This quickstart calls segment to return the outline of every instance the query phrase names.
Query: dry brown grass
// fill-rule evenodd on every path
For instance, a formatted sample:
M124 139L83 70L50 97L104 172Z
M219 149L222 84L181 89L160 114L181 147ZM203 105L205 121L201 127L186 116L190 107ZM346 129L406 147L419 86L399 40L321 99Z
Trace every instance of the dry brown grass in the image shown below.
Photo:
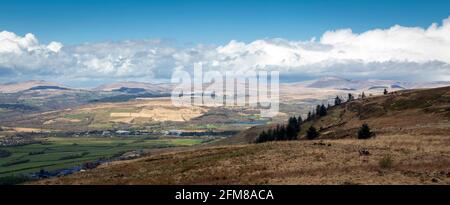
M214 147L200 146L192 150L163 152L129 162L119 162L82 173L69 176L35 182L39 184L446 184L450 184L450 87L425 90L404 91L384 96L370 97L366 99L353 101L331 109L327 116L305 123L303 130L312 124L320 130L323 142L302 140L285 142L274 142L259 144L245 144L256 138L260 131L274 125L254 127L230 139L217 143L211 143ZM378 136L364 141L356 139L356 133L362 123L368 123Z
M146 109L142 109L140 112L136 113L123 112L117 113L111 113L110 116L114 120L119 120L125 119L125 122L129 123L136 118L149 118L155 121L188 121L193 118L198 117L205 113L205 109L197 108L196 107L192 108L187 108L165 107L159 107L161 108Z
M324 145L318 145L317 141L298 141L216 147L185 151L158 154L129 162L121 162L65 177L40 181L36 184L450 184L450 136L436 136L390 135L388 136L379 136L375 139L366 140L346 139L325 141ZM381 167L379 163L385 156L390 156L390 163L389 168ZM367 149L370 154L365 156L360 156L359 150L363 148Z

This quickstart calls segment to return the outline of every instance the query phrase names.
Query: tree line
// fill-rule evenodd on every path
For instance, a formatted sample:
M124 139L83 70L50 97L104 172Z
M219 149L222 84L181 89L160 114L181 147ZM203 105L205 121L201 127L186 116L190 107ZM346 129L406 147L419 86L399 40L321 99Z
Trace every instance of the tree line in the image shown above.
M261 143L269 141L279 141L292 140L296 140L298 134L301 130L301 125L303 121L300 115L297 119L295 116L294 116L289 118L287 125L277 125L276 128L270 129L261 133L260 134L256 140L256 143Z
M259 134L256 140L256 143L261 143L269 141L277 141L296 140L298 135L301 130L301 127L304 122L307 122L327 115L329 109L333 106L321 104L316 106L314 110L308 112L307 117L304 121L299 114L298 119L294 116L289 118L287 125L277 125L276 128L266 130ZM359 139L367 139L376 135L372 132L369 127L365 122L359 129L357 134ZM315 127L311 125L306 132L305 138L312 140L319 137L320 133ZM334 100L334 106L340 106L344 101L340 96L336 96ZM348 93L347 102L353 101L355 98L352 93ZM367 96L362 91L361 98L363 99ZM385 88L382 94L387 95L388 93Z

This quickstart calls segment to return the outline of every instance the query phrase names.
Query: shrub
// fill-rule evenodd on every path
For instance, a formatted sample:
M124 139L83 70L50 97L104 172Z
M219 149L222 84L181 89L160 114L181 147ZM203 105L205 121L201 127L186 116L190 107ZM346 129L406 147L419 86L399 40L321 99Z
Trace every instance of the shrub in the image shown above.
M358 139L366 139L371 138L371 137L375 135L373 134L375 133L371 132L370 128L367 124L363 124L360 128L358 132Z
M393 164L393 160L391 155L384 155L386 156L382 156L384 157L380 159L379 164L380 168L387 169L387 168L391 168Z
M6 150L1 150L0 148L0 158L5 158L11 156L11 152L10 152Z
M319 134L316 128L312 126L310 126L306 133L306 138L311 140L316 138L319 137Z

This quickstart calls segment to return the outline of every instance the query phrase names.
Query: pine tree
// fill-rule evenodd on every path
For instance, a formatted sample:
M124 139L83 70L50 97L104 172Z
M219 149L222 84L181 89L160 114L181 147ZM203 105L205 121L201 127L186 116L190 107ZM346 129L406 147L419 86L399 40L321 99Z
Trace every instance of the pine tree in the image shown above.
M295 116L290 118L288 123L290 123L288 124L295 128L296 127L298 126L298 121L296 117Z
M278 140L286 140L286 138L287 140L286 129L284 125L280 127L280 131L278 137L277 141Z
M316 138L320 135L319 134L317 131L315 127L311 126L310 126L306 133L306 138L311 140Z
M373 132L371 132L370 127L369 128L368 124L364 123L360 128L358 132L358 139L367 139L373 136Z
M363 99L366 97L364 92L362 92L361 97Z
M296 128L294 126L290 125L288 125L286 129L286 140L294 140L292 139L296 138L296 133L297 135Z
M316 113L313 109L311 116L311 119L315 119L316 117Z
M312 117L312 114L310 110L307 115L307 117L306 121L310 121Z
M264 131L261 133L260 134L256 140L256 143L262 143L266 141L267 141L267 135L265 131Z
M354 96L350 93L348 93L348 98L347 102L349 102L353 100L354 100Z
M303 120L300 114L297 119L298 124L301 125L303 121Z
M322 117L322 116L326 116L327 114L327 108L322 104L319 109L319 114L318 115Z
M296 117L294 116L295 117L290 117L286 129L287 140L291 140L296 139L299 128L299 125Z
M317 116L319 116L320 118L321 114L321 107L322 106L318 105L317 104L315 112Z
M335 106L339 105L343 102L342 101L339 96L336 96L335 101Z
M299 116L297 120L297 125L298 123L297 128L297 132L298 134L301 130L301 127L303 123L303 120L299 114Z
M273 139L271 140L275 140L275 141L280 139L281 133L281 126L278 124L276 128L273 133Z
M267 140L266 137L267 137L265 131L263 131L259 136L258 140L260 143L266 141Z
M267 137L266 141L271 141L275 140L275 136L274 135L275 131L271 129L270 128L267 134Z

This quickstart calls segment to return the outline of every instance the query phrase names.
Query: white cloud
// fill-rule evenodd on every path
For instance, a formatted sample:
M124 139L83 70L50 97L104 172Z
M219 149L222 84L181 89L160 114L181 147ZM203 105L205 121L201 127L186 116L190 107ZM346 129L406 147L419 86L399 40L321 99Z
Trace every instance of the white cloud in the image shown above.
M318 42L315 37L308 41L291 41L283 39L264 39L246 43L233 40L226 45L216 46L206 46L202 45L186 48L179 48L158 40L127 41L86 44L64 47L60 42L52 42L47 45L40 44L33 34L27 34L22 37L7 31L0 32L0 78L2 73L21 76L52 76L70 78L116 78L120 79L127 78L169 78L173 70L182 68L191 69L195 62L203 62L207 69L222 70L243 70L266 69L277 70L294 75L306 75L310 76L333 75L370 78L381 77L395 77L407 79L428 80L450 80L450 16L441 25L433 24L427 28L394 26L390 28L370 30L362 33L353 33L351 29L344 29L325 32Z
M437 24L433 24L427 29L416 27L404 27L397 25L385 30L377 29L358 34L353 33L350 29L326 32L321 38L320 43L332 45L333 49L330 53L330 57L338 59L361 59L370 62L382 62L394 60L399 61L425 62L435 60L450 63L450 52L448 52L450 47L450 18L443 20L443 25L439 27Z
M50 44L45 47L51 51L56 53L60 51L60 49L64 46L61 43L57 42L51 42Z
M0 54L14 53L19 55L21 54L39 51L44 52L50 51L54 52L58 52L62 48L62 44L58 42L52 42L48 45L41 45L33 34L29 33L24 36L25 37L18 36L14 33L6 31L2 31L0 34Z

